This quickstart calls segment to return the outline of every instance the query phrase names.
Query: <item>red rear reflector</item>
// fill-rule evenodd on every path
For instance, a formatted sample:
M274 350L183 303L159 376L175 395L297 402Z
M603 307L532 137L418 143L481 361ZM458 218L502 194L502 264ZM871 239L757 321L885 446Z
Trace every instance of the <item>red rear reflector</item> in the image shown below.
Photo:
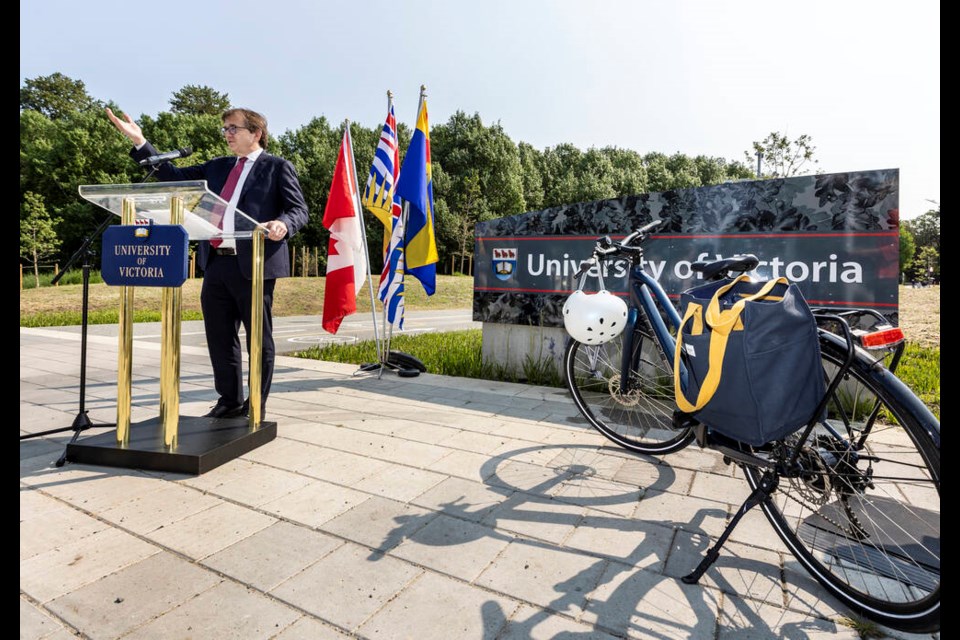
M867 333L860 336L861 344L866 348L879 348L893 346L898 344L904 340L903 331L899 328L891 328L883 330Z

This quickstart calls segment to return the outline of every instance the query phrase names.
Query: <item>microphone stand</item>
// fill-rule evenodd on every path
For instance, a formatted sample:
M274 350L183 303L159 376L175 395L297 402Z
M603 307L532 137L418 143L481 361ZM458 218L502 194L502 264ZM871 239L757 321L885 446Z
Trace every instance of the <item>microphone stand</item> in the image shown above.
M85 407L87 347L89 298L89 285L92 251L91 246L94 239L100 236L113 220L114 216L107 216L93 233L87 236L81 245L68 261L61 272L51 281L51 285L56 285L69 269L82 257L82 283L81 351L80 372L79 409L71 426L43 431L20 436L20 441L68 431L75 431L69 443L75 443L81 432L94 427L104 427L115 426L116 423L106 423L95 425L91 422ZM66 447L63 453L57 461L56 466L61 467L66 463ZM154 173L158 167L153 166L142 182L146 182Z

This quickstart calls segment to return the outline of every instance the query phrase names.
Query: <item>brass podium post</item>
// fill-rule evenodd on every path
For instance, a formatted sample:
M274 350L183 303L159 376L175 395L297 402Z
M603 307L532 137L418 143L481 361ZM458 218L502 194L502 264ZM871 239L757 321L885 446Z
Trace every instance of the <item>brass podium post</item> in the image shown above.
M261 383L262 375L263 308L264 248L264 231L260 226L253 231L252 242L252 273L251 284L252 288L251 305L249 372L248 380L249 394L249 401L248 412L250 429L258 429L261 423L262 401Z
M118 324L118 377L117 420L116 439L119 444L125 446L129 443L131 414L132 378L132 351L134 287L130 286L120 286L120 302ZM135 221L135 207L133 199L125 198L122 203L121 223L125 225L132 225Z
M162 426L164 444L168 447L176 447L179 421L179 403L181 331L182 289L178 287L163 287L161 294L162 307L161 314L161 361L160 384L160 419ZM170 225L182 225L184 220L184 205L182 197L172 197L170 204Z

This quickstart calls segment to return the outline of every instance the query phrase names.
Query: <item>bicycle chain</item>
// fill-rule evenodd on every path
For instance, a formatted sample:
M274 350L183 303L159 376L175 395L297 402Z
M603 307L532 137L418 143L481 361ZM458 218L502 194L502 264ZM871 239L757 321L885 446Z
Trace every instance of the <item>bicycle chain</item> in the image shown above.
M817 507L811 510L824 520L848 536L861 540L865 535L865 531L859 519L847 503L846 498L837 491L837 496L844 504L844 511L850 521L851 528L820 512L820 509L828 503L830 497L834 492L833 484L829 475L830 471L818 453L812 452L822 471L817 471L824 483L823 491L811 487L804 482L802 478L790 478L790 483L807 501L806 503L791 493L786 494L787 498L795 502L805 509L815 506ZM805 446L802 452L810 457L811 452Z

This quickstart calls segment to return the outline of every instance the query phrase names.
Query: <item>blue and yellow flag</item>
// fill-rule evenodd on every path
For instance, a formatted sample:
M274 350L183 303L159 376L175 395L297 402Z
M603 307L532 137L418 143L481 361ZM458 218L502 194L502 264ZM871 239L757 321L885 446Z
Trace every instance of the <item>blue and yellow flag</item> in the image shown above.
M436 264L439 260L434 227L434 204L430 152L429 126L426 99L422 95L416 127L400 171L396 192L408 207L405 229L405 273L414 276L420 281L428 296L436 291Z

